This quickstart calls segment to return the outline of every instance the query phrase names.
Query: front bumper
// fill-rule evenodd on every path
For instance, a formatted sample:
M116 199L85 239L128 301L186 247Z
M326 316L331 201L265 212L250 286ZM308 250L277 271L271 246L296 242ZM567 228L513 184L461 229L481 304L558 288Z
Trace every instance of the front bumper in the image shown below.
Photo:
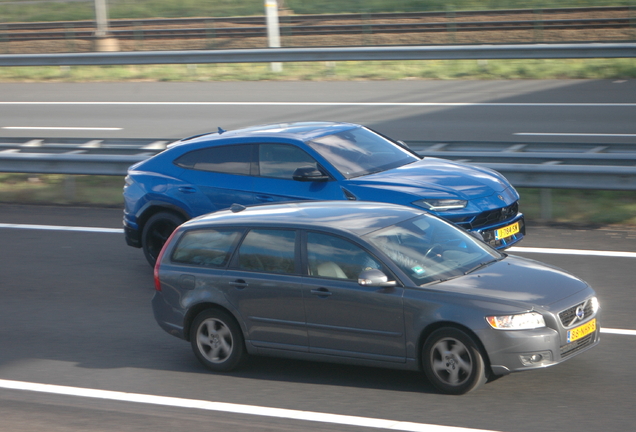
M475 230L481 234L485 242L494 248L500 250L506 249L521 241L525 236L526 231L524 215L520 212L517 216L510 220L493 225L486 226ZM517 222L519 225L519 231L516 233L499 239L496 234L497 230L511 226Z
M549 367L569 359L597 345L600 340L600 327L598 324L596 330L592 333L574 342L564 344L558 330L546 327L532 330L506 331L492 330L496 332L495 338L491 333L489 342L486 343L492 371L495 375L504 375L514 372Z

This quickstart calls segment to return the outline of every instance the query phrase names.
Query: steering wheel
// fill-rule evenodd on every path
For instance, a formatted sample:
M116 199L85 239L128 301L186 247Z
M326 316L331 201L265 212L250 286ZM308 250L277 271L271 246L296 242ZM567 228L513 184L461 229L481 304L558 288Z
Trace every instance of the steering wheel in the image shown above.
M438 261L442 259L443 247L440 243L435 243L430 247L424 255L424 258L426 258L434 260L438 260Z

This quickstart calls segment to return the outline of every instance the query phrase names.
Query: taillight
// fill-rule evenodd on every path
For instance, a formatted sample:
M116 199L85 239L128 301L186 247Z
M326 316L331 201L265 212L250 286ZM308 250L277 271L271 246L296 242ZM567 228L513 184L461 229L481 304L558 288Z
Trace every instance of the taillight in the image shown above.
M154 279L155 287L156 291L161 291L161 283L159 277L159 270L162 259L164 254L174 235L176 234L177 230L175 229L171 234L168 239L164 244L157 258L156 263L154 269Z

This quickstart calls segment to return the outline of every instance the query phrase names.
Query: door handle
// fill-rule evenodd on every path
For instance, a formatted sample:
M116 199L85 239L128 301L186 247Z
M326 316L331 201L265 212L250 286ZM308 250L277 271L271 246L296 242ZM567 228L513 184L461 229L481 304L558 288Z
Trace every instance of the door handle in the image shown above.
M266 195L256 195L256 197L259 201L264 202L270 202L274 201L273 197Z
M320 288L316 289L312 289L310 292L312 293L310 294L316 295L320 297L327 297L332 295L332 294L328 289L324 288Z
M182 186L183 187L179 187L178 190L183 193L195 193L196 191L196 189L194 187Z
M247 283L243 280L239 279L239 280L229 282L230 285L235 287L238 289L243 289L247 287L248 287L248 283Z

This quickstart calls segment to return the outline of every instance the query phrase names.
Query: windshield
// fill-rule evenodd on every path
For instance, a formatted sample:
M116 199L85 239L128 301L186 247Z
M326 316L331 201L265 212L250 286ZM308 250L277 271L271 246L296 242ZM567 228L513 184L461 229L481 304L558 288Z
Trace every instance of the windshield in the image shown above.
M422 215L367 235L368 240L379 248L419 286L434 282L446 280L469 273L505 257L500 253L474 238L466 232L448 223L430 215Z
M396 168L420 159L405 149L385 138L363 127L359 127L342 132L317 138L306 143L332 164L344 177L348 179Z

